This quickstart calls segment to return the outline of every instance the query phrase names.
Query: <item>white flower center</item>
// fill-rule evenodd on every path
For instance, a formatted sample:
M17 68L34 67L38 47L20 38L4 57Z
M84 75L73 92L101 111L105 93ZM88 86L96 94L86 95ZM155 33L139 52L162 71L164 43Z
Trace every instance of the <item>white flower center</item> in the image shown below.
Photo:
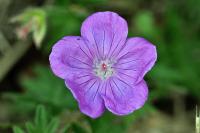
M99 77L104 80L109 78L109 77L113 75L114 71L112 67L113 63L111 61L107 60L103 60L99 61L95 61L94 66L94 73Z

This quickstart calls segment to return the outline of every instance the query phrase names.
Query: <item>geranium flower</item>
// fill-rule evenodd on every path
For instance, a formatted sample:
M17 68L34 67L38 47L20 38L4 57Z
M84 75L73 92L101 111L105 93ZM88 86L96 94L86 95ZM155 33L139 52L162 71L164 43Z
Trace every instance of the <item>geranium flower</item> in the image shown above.
M52 71L57 76L65 80L65 83L72 93L74 97L78 102L80 110L85 114L93 118L100 117L106 108L113 113L117 115L126 115L142 107L147 99L148 95L148 87L143 79L145 74L151 69L155 62L157 57L156 51L156 47L143 38L139 37L127 38L128 31L127 22L117 14L113 12L97 12L87 18L83 23L81 29L81 36L67 36L58 41L53 47L49 58Z

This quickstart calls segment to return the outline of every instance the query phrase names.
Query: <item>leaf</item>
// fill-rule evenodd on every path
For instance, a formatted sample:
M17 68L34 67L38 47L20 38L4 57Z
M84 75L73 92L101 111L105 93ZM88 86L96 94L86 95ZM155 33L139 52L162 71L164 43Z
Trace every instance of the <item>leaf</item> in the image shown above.
M54 76L50 69L48 67L41 65L37 65L33 67L33 69L34 77L29 77L25 76L21 78L20 82L24 89L24 93L7 93L5 97L10 100L14 102L12 107L14 112L21 115L23 114L24 115L35 110L36 105L40 104L47 105L48 107L48 111L52 111L54 114L57 113L61 112L65 109L72 110L77 109L77 104L71 93L67 88L64 83L64 81Z
M44 106L40 105L39 105L36 110L34 122L26 122L25 126L27 131L29 132L27 133L57 133L59 130L63 132L64 133L68 128L68 126L63 127L58 130L58 129L60 125L60 120L56 117L49 119L47 118L47 114ZM13 131L15 131L15 133L24 133L26 132L22 132L22 131L19 127L15 126L13 127ZM69 125L68 123L67 125Z
M51 120L47 127L45 131L47 133L56 133L57 130L59 126L59 119L55 118Z
M16 133L25 133L20 127L16 126L13 127L13 132Z
M40 129L45 129L45 128L47 124L47 112L45 110L44 106L40 105L39 105L36 110L35 122L35 126L38 127L42 128Z
M28 132L29 133L35 133L35 128L31 122L27 122L25 125Z

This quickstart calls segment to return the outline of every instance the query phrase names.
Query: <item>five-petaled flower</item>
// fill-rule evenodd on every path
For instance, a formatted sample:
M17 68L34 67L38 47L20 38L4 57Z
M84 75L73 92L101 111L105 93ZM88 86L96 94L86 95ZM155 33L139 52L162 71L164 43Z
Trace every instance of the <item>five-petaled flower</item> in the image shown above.
M58 41L53 47L49 58L52 71L59 77L65 80L65 84L70 90L77 101L78 101L80 110L85 114L93 118L97 118L104 112L105 108L117 115L126 115L142 107L147 99L148 95L148 88L143 78L146 73L152 68L157 58L156 47L146 40L140 37L127 38L128 31L127 22L117 14L113 12L97 12L87 18L83 23L81 29L81 36L67 36Z

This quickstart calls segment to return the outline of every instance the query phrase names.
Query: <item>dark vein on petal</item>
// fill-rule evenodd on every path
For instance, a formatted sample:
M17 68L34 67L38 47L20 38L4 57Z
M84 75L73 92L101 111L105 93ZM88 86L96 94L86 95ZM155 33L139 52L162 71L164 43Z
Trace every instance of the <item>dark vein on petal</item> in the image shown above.
M95 39L93 28L92 29L92 33L95 43L99 57L101 57L100 52L96 41L96 37Z
M105 35L105 30L103 30L104 35L103 44L103 60L104 58L104 47Z
M131 88L132 88L128 83L124 81L117 77L115 78L117 79L125 84Z
M106 81L105 90L105 95L106 97L107 89L107 83Z
M81 78L91 76L87 74L88 75L83 75L76 78L80 79Z
M116 47L114 49L110 56L112 58L113 55L115 51L119 45L120 41L121 43L122 37L119 42L118 42Z
M92 61L92 59L80 46L78 41L76 41L76 42L78 46L85 55ZM87 47L91 55L92 56L93 56L86 42L84 41L86 40L82 40ZM62 39L62 40L67 41L66 39Z
M122 91L113 79L112 80L112 81L118 89L121 94L122 95L123 95Z
M91 61L92 63L92 58L79 46L79 47L81 50Z
M94 101L98 91L99 91L100 85L100 81L99 84L94 96L93 101Z
M88 70L88 68L85 68L73 66L69 64L68 63L69 67L73 68L78 69Z
M111 50L111 46L112 47L115 35L113 32L111 43L111 45L110 45L108 53L106 57L106 59L108 55L109 56Z
M110 67L113 68L123 70L128 70L137 71L137 70L130 68L124 68L114 67Z
M140 56L141 56L145 54L145 51L143 51L142 53L140 53ZM127 55L127 54L132 54L132 53L135 54L135 52L128 52L127 54L124 55ZM125 56L123 55L123 56L120 57L118 60L121 60L120 58L122 57ZM137 60L139 60L138 58ZM137 55L137 54L136 55ZM123 58L122 58L123 59Z
M117 63L117 65L120 65L133 62L138 60L139 59L135 59L133 60L132 60L120 63Z
M126 44L124 42L124 44L115 55L119 55L120 52L125 48ZM114 56L114 55L113 54L113 56Z
M116 97L113 91L113 89L110 83L109 81L109 83L113 97L115 100L116 98ZM114 101L113 100L114 106L116 109L116 105Z
M120 60L125 56L131 53L132 52L127 52L127 53L123 55L119 58L117 59Z
M119 51L118 55L122 52L126 45L124 45L120 51ZM139 40L134 44L136 44L141 41ZM128 42L126 40L125 44Z
M85 43L87 48L89 51L92 57L94 57L94 56L91 51L89 47L87 42L84 40Z
M135 79L137 79L127 74L123 73L119 71L117 72L120 73L130 78Z
M101 82L102 86L99 92L103 92L102 91L104 88L106 84L103 82Z
M90 67L91 67L90 64L87 63L82 61L81 60L74 57L72 56L68 56L86 65Z
M88 93L95 84L97 81L96 79L93 83L87 90L84 94L85 95Z
M80 86L92 80L94 80L94 78L92 78L79 84L77 85L81 85Z

